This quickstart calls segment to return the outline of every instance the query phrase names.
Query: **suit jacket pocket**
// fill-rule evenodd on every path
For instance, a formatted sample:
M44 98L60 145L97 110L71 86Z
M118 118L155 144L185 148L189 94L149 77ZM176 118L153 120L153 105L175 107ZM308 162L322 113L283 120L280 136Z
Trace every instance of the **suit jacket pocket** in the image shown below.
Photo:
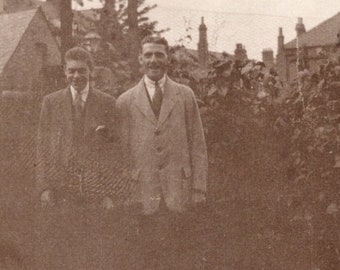
M183 167L182 170L183 178L190 178L192 176L192 172L190 167Z

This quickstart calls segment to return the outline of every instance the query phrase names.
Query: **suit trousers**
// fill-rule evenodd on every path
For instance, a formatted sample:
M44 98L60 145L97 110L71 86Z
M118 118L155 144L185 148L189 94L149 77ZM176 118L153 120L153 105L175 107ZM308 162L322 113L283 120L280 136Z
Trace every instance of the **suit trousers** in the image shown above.
M164 201L162 201L159 211L154 214L145 216L139 216L139 223L138 241L139 251L139 266L132 269L170 269L196 269L195 267L196 259L199 253L199 248L197 240L198 236L193 228L194 219L192 217L189 212L177 213L169 211L166 207Z
M110 211L102 209L100 203L89 203L78 198L75 200L60 200L54 207L46 208L40 208L37 213L36 226L37 241L35 250L36 264L35 270L38 269L88 270L129 269L133 252L131 239L132 232L136 225L132 222L132 218L128 217L123 209L114 209Z

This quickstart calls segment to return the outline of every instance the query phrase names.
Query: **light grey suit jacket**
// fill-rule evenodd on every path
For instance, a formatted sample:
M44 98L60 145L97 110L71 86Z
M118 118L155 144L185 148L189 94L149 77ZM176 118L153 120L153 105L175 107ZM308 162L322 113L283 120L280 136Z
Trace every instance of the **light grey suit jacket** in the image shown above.
M159 120L155 117L148 99L143 79L133 88L122 94L117 101L121 137L124 147L131 159L131 167L132 177L136 182L138 186L135 199L143 204L143 210L145 214L153 214L159 207L162 195L169 210L180 212L186 210L191 201L192 194L196 192L205 194L206 190L207 166L207 151L201 119L193 91L188 87L177 83L167 77L164 87L163 101L160 113Z

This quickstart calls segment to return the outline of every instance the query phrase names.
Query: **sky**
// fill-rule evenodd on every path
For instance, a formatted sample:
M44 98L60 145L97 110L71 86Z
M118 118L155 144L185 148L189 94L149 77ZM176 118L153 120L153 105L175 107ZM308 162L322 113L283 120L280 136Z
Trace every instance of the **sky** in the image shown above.
M147 0L144 2L148 5L157 4L157 8L149 12L148 16L152 20L158 21L157 29L162 29L171 28L164 35L171 45L182 44L189 48L196 49L198 40L198 29L202 15L208 30L208 38L209 50L233 54L236 47L236 43L241 43L245 46L249 58L261 60L261 54L263 49L268 48L272 48L276 56L277 44L278 28L282 26L285 39L285 43L295 38L296 34L295 27L298 17L302 17L307 31L329 18L340 12L340 0L334 0L222 0ZM99 0L85 0L87 3L84 8L100 7ZM193 39L182 39L189 34ZM80 9L80 7L74 6L74 8Z

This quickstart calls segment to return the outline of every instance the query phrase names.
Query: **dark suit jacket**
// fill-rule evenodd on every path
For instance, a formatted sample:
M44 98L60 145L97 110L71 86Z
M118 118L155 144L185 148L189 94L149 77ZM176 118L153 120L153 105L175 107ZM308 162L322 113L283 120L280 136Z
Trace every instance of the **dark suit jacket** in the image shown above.
M73 153L72 148L73 127L72 120L72 97L69 87L53 93L46 96L43 100L40 118L37 142L37 155L36 186L38 194L47 189L56 189L69 184L71 164L75 161L79 166L83 163L94 161L98 162L98 158L102 160L108 159L108 151L112 150L109 144L114 137L115 129L114 125L115 119L115 99L108 95L97 90L90 88L85 107L84 134L84 142L79 150L79 153ZM96 129L100 126L106 126L101 135ZM79 171L73 168L75 176Z

